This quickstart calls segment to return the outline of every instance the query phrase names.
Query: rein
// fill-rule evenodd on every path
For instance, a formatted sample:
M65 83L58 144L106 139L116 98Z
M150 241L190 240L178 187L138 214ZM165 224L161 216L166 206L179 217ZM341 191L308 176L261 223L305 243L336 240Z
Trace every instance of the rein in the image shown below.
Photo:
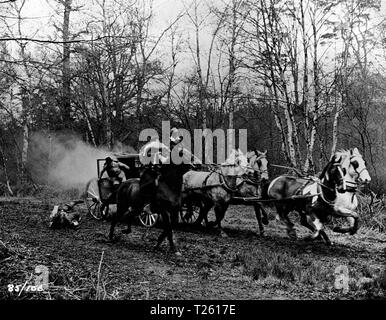
M308 198L311 198L320 195L320 193L316 193L318 194L304 195L296 195L281 199L262 199L258 197L233 197L234 199L241 200L248 202L248 201L255 202L284 202L290 200L295 200L299 199L300 200Z
M270 166L275 167L281 168L288 169L295 171L295 173L302 177L304 177L304 174L299 171L300 170L294 167L285 166L281 165L269 164Z
M235 189L234 189L228 185L226 181L225 176L222 172L216 169L217 170L211 170L210 172L204 180L202 184L202 186L197 187L187 188L184 190L190 191L216 187L222 187L228 191L232 193L235 193L239 191L239 186L245 182L248 183L256 185L258 184L249 179L247 181L243 179L241 183L237 185ZM206 184L208 180L214 173L218 174L220 179L220 183L208 185ZM241 176L236 176L239 177L243 177Z
M238 186L239 186L245 183L258 187L261 184L257 181L253 181L252 178L251 180L247 174L247 177L245 178L244 179L242 175L241 178L242 176L242 182L237 185Z
M335 182L335 188L333 189L326 186L322 184L321 185L327 188L331 191L336 191L340 193L352 192L353 194L353 199L355 195L355 194L358 190L358 183L353 181L346 181L345 178L345 174L343 173L342 166L339 162L338 164L333 164L338 167L339 174L341 175L342 183L338 185ZM335 200L330 201L326 199L322 188L320 194L322 200L327 204L333 207ZM366 169L367 168L365 168L361 170L361 172ZM361 174L354 170L358 173L358 177ZM342 186L342 188L339 187Z
M241 175L236 175L234 176L239 177L243 180L233 188L227 183L224 173L221 170L222 167L237 167L243 169L244 172L248 169L259 174L267 173L268 169L261 170L260 166L256 171L253 166L249 164L247 165L236 164L228 163L223 164L211 164L210 169L210 173L204 180L201 186L197 187L185 188L186 191L190 191L208 188L221 187L231 193L236 193L240 191L240 186L245 183L258 187L261 184L257 181L254 181L245 173ZM217 173L219 177L220 183L216 184L206 185L208 179L213 173ZM260 160L267 155L263 154L258 156L255 155L256 159L254 161ZM250 162L250 157L246 159Z
M331 191L335 191L335 189L329 187L324 184L318 179L314 177L306 176L299 171L299 169L293 167L280 165L270 164L270 166L281 168L288 169L295 171L302 179L310 180ZM338 168L342 177L344 188L343 187L344 192L354 192L358 189L358 185L356 182L350 181L345 181L344 179L344 175L342 171L341 166L337 164L339 166ZM350 184L353 186L348 186L352 189L350 190L347 189L346 184ZM364 168L359 172L357 172L359 176L359 174L363 171L367 169L365 168Z
M224 174L222 172L218 172L219 175L222 179L221 186L228 191L230 191L231 193L235 193L240 190L238 190L238 186L237 184L235 189L234 189L230 187L226 181Z

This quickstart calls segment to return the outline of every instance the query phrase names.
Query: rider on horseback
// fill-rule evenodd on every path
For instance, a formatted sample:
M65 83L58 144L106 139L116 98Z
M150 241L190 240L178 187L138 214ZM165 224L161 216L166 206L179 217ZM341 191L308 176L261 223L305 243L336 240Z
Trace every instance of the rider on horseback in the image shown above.
M151 164L158 164L165 163L168 158L170 161L170 154L174 147L179 144L182 140L182 136L179 136L178 129L174 127L171 130L169 140L169 146L161 141L159 140L158 136L152 137L150 141L145 144L142 148L140 152L140 159L145 164L153 163Z

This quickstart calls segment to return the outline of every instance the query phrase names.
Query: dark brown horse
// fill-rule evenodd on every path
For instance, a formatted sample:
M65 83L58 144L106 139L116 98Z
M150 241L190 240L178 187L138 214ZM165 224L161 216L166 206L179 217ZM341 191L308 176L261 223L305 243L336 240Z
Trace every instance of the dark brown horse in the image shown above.
M248 198L252 198L263 199L263 193L266 180L261 178L260 176L253 175L252 178L249 174L242 177L242 182L237 186L237 191L231 201L230 204L253 206L256 218L258 223L260 235L263 236L265 231L263 226L268 224L268 216L262 205L256 201L248 201ZM267 177L269 175L264 175Z
M358 205L358 200L356 195L358 183L369 183L371 179L363 159L357 148L353 149L340 151L335 153L318 178L300 178L289 176L279 176L270 183L267 193L270 198L275 200L275 205L280 219L284 221L286 225L288 235L293 238L296 238L296 233L294 229L294 224L289 220L288 213L294 210L299 212L301 219L301 224L311 230L312 234L309 238L314 239L320 236L325 240L327 244L332 244L323 228L325 224L332 215L343 217L347 218L350 224L349 228L334 227L335 232L355 234L358 227L358 213L355 211Z
M112 241L114 234L114 228L118 221L123 221L127 223L127 230L122 232L130 234L131 230L132 219L141 213L146 204L151 204L152 211L155 211L161 215L163 224L163 231L159 237L155 247L158 248L166 237L168 238L171 252L177 252L173 241L172 224L177 219L181 204L181 200L182 178L183 174L189 170L190 165L184 164L177 165L171 164L164 164L145 168L139 179L130 179L122 183L117 192L117 212L112 218L109 237Z

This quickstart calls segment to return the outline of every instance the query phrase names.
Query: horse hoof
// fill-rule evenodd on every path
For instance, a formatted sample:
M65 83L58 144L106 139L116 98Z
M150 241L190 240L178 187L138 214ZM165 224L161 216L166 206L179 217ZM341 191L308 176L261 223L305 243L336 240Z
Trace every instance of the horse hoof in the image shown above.
M224 232L220 232L220 236L223 238L228 238L228 235Z

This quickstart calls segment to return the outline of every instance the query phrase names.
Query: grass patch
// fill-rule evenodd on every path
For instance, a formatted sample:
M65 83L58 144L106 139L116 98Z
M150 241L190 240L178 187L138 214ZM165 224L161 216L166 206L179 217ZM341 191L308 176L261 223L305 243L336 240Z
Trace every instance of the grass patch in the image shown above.
M257 248L250 252L246 252L237 257L236 261L244 267L244 273L249 276L254 280L259 280L271 277L287 282L307 284L308 285L315 285L329 277L331 277L324 270L320 262L312 260L303 256L300 260L297 255L285 252L274 252L267 248Z
M241 254L237 254L233 262L236 265L243 266L243 273L264 286L266 286L297 287L301 290L308 288L304 293L309 292L322 291L334 298L373 299L384 299L386 292L386 270L373 269L366 265L353 267L349 264L348 292L344 292L340 289L335 287L335 276L334 272L337 265L332 265L318 259L313 255L304 254L300 255L294 253L282 251L275 252L268 248L261 247Z
M36 274L34 274L35 266L41 264L37 261L36 252L32 252L31 248L25 246L21 246L17 239L14 239L10 242L6 243L2 242L2 247L7 248L9 259L0 261L0 287L6 290L0 290L0 300L20 300L29 299L65 300L69 299L74 300L109 300L121 298L116 290L111 289L105 273L106 266L101 259L98 266L97 263L90 268L73 262L65 261L58 258L51 261L47 266L49 270L49 278L48 289L41 292L32 292L25 289L29 286L34 286ZM9 290L9 285L13 285L12 290ZM16 284L20 286L16 292Z

